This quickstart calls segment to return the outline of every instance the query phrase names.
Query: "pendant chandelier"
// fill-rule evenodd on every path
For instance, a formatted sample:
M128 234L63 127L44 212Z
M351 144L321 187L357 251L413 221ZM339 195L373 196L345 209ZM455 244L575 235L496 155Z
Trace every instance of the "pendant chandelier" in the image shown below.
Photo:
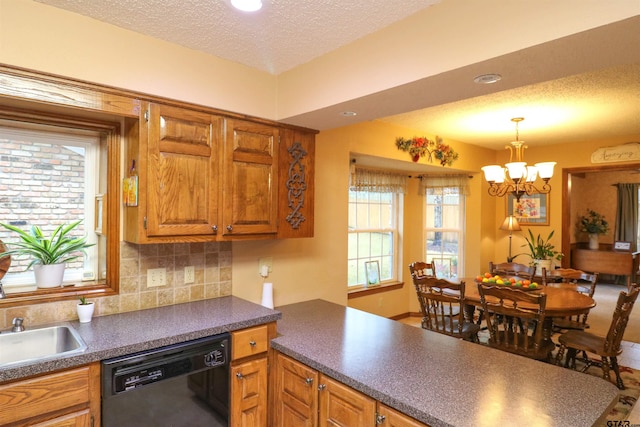
M524 159L524 152L527 147L524 142L519 140L519 132L518 125L525 118L517 117L510 120L516 124L516 140L512 142L510 146L504 148L510 150L510 161L503 166L497 165L490 165L482 167L486 180L489 184L488 193L492 196L503 197L508 194L513 194L515 198L519 201L524 194L530 195L538 193L549 193L552 187L547 183L553 175L553 170L556 162L547 162L537 163L533 166L528 166ZM536 187L535 183L538 176L543 180L542 187Z

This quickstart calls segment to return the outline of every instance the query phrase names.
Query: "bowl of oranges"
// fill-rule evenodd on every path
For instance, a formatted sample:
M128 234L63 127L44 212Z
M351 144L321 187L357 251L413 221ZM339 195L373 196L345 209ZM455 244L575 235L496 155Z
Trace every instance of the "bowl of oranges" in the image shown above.
M507 286L512 288L521 290L526 291L532 291L536 290L541 289L540 285L536 282L531 282L530 280L518 277L503 277L486 272L484 275L478 275L475 280L479 283L483 283L489 285L494 285Z

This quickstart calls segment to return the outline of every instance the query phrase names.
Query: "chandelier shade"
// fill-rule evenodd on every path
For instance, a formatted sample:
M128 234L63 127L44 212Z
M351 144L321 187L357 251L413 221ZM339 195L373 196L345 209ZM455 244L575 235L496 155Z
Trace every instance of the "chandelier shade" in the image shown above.
M489 184L488 193L493 196L502 197L508 194L513 194L519 201L523 194L531 195L537 193L549 193L552 187L547 183L553 175L553 172L556 162L543 162L530 166L524 160L524 152L527 147L524 142L519 140L518 123L525 119L520 117L511 119L516 125L516 140L512 142L510 146L504 147L510 150L510 162L503 166L497 165L489 165L481 168L484 173L485 179ZM535 186L538 175L543 182L542 186Z

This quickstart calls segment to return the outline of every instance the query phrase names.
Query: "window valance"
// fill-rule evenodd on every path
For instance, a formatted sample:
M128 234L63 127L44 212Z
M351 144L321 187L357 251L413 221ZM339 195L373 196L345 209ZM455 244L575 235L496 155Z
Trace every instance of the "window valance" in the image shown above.
M421 175L420 178L419 194L424 195L427 188L433 188L456 187L459 189L459 193L462 195L469 196L469 176L465 174L448 174L446 175Z
M350 190L355 191L364 191L380 193L384 192L399 193L406 194L407 182L407 175L405 174L380 170L370 169L352 166L350 177Z

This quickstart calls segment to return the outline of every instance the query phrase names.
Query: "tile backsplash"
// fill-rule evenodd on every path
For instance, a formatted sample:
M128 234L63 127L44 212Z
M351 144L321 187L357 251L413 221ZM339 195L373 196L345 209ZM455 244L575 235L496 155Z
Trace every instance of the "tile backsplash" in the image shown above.
M98 316L182 303L231 295L232 263L232 246L230 242L187 243L138 245L122 242L120 248L120 289L118 295L88 299L96 303L94 316ZM0 309L0 329L10 328L13 317L23 317L25 326L44 324L77 319L76 305L77 299L72 300ZM147 269L162 268L166 269L166 286L147 288ZM188 284L184 284L184 268L188 266L194 266L194 282Z

